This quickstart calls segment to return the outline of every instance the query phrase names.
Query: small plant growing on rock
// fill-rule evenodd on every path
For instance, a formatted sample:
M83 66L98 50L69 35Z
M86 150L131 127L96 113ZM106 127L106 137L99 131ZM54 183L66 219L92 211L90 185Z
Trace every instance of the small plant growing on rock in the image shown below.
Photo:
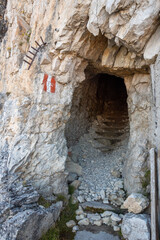
M38 202L38 204L44 206L46 208L50 207L52 204L52 202L45 199L44 197L40 196Z
M75 213L78 208L78 203L74 204L72 203L71 196L68 202L68 203L61 214L60 217L59 221L56 224L56 225L49 229L49 230L46 234L42 236L41 240L63 240L61 239L69 240L74 239L75 233L72 232L72 228L68 228L66 225L67 222L71 220L74 220L76 223L76 213ZM60 195L59 194L57 200L59 200L63 201L64 197L66 196ZM69 187L69 193L72 195L74 193L74 189Z
M147 188L150 184L150 170L148 170L150 169L146 170L144 177L142 179L142 186L144 193L143 194L149 198L150 196L150 194Z
M29 30L25 33L25 37L28 44L30 39L31 34L31 30Z

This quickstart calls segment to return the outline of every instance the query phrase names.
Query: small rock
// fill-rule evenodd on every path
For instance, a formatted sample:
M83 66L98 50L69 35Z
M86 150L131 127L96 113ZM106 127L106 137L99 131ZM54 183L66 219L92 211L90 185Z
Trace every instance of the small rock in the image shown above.
M118 226L114 226L113 229L115 231L120 231L120 227Z
M111 172L112 176L117 177L115 178L120 178L121 174L119 173L121 172L116 169L112 169Z
M112 221L119 222L121 221L121 218L117 215L119 214L112 213L111 218Z
M91 220L96 221L101 220L101 219L100 215L96 213L97 214L87 214L87 218Z
M83 175L82 174L82 168L79 164L75 163L69 159L67 159L66 166L67 171L70 173L75 173L79 176Z
M100 191L100 195L103 201L105 198L105 192L106 191L102 190Z
M80 203L83 203L84 201L84 197L82 196L78 196L77 198Z
M101 226L102 224L102 220L97 220L96 222L95 220L93 224L97 226Z
M78 180L74 180L70 185L74 187L76 189L78 189L79 185L80 187L81 182Z
M76 210L76 215L80 215L84 213L82 208L83 207L79 206L79 209Z
M107 198L106 197L103 201L104 204L108 204L109 202Z
M100 215L103 217L107 217L112 215L112 212L110 211L106 211Z
M76 224L74 220L70 220L70 221L66 223L66 226L70 228L75 226Z
M121 180L119 181L117 181L114 186L116 187L114 188L123 189L123 181Z
M90 197L87 197L86 199L89 203L92 199Z
M76 217L77 220L81 220L85 218L86 217L86 213L82 213L84 214L78 215Z
M137 213L141 213L143 210L147 208L149 204L149 200L147 199L148 198L139 193L132 193L124 202L121 208L128 209L129 212Z
M80 229L79 228L77 225L73 227L72 232L76 232Z
M104 224L108 225L110 222L110 217L104 217L102 220L103 224Z
M87 218L85 218L81 220L77 223L81 226L84 225L86 226L89 225L89 219Z
M76 173L69 173L68 177L67 178L68 183L70 183L74 181L75 180L77 180L78 176Z

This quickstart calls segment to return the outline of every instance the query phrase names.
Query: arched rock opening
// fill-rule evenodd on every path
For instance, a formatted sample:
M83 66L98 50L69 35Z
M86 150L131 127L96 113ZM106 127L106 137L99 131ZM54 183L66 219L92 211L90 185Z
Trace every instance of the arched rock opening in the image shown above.
M101 198L100 192L109 189L106 193L106 201L111 200L111 194L113 191L118 178L122 176L123 166L122 154L127 153L127 148L129 136L129 122L127 100L127 93L124 80L121 78L103 73L99 73L92 77L88 77L92 75L86 73L86 79L75 89L72 100L72 105L70 113L70 118L66 126L65 133L69 150L69 154L66 167L70 174L68 178L69 183L76 179L80 180L82 189L88 189L88 192L85 197L85 190L82 191L86 201L97 200ZM123 197L116 194L116 201L112 200L112 204L121 205L123 201ZM79 171L78 165L74 165L74 163L78 164L82 167L82 172ZM118 177L114 175L118 173ZM124 197L124 193L122 190L122 194Z
M103 125L104 129L106 128L108 132L108 136L113 134L113 137L118 137L128 132L129 121L128 118L127 93L125 85L123 79L115 76L102 73L100 73L92 77L87 79L80 84L75 90L73 95L71 113L69 121L66 125L66 129L65 133L68 145L70 147L76 144L81 136L86 133L91 126L94 120L96 120ZM107 131L104 135L107 137ZM110 134L109 132L110 127Z

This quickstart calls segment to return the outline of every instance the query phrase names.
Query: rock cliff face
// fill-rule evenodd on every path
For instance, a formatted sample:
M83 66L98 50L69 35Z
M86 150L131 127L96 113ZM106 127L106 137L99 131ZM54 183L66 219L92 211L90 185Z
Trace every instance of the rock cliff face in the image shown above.
M1 176L5 170L8 175L17 174L23 180L30 181L40 194L48 197L52 194L67 193L65 164L68 152L65 134L66 123L69 121L74 91L86 79L93 77L100 73L105 73L115 75L124 79L128 95L128 107L130 126L130 136L127 157L123 174L125 179L125 188L130 192L142 190L142 181L147 166L148 150L154 143L154 119L152 113L157 111L157 107L153 109L150 70L150 64L154 64L160 48L158 37L160 32L158 24L160 4L158 0L143 1L113 0L107 1L85 0L53 1L25 0L17 1L8 0L5 15L5 20L8 24L8 29L3 38L0 48L0 136L0 152L7 144L7 160L1 159ZM38 53L29 71L28 64L22 60L30 62L36 50L30 47L38 47L37 43L42 44L41 36L46 44ZM29 59L25 56L29 50L33 53L28 53ZM53 76L56 82L50 81ZM158 68L156 63L156 68L152 67L152 71Z
M7 2L6 0L1 0L0 3L0 42L1 40L5 34L7 30L7 23L4 19L4 15Z

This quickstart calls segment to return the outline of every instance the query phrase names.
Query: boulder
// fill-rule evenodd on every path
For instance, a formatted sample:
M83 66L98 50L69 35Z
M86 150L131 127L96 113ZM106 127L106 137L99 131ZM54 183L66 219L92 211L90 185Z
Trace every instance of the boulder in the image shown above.
M141 214L137 215L130 213L129 213L125 215L123 219L121 228L122 234L125 239L132 240L150 240L150 217L146 214Z
M61 210L62 208L62 202L58 202L58 203L52 205L50 208L46 209L43 207L38 207L34 209L30 209L23 211L19 212L13 216L9 218L1 225L0 230L0 239L3 240L19 240L23 239L27 240L32 239L38 240L51 226L53 226L58 218Z
M143 210L147 208L149 204L149 200L147 199L148 198L139 193L132 193L132 194L128 196L128 197L124 202L121 208L128 209L129 212L137 213L141 213Z

